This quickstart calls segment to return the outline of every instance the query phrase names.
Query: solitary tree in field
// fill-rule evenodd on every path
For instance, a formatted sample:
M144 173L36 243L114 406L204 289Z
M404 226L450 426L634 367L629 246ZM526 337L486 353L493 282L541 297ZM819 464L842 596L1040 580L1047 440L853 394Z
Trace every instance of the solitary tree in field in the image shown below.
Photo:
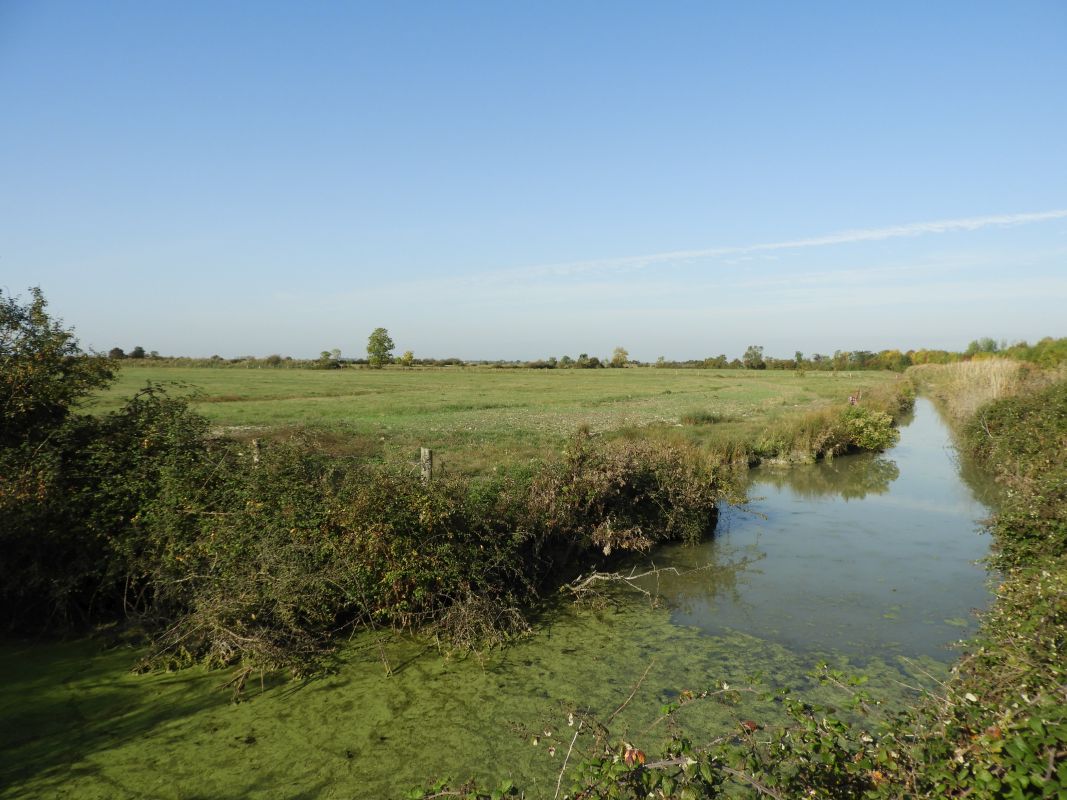
M628 362L628 351L622 347L615 347L610 361L610 366L614 368L620 368L625 367Z
M370 334L367 347L369 365L374 368L379 368L392 361L392 352L395 346L386 328L378 327Z
M742 356L742 361L746 369L766 369L766 364L763 357L763 346L750 345Z
M401 365L406 368L409 368L413 365L414 357L413 351L407 349L398 360Z
M138 345L134 347L129 354L128 358L135 359L143 359L146 357L146 353L143 347Z

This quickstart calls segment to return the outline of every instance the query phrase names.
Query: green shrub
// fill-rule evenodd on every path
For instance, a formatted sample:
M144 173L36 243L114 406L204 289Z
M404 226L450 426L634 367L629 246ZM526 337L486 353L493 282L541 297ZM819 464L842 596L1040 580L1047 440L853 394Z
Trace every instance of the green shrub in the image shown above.
M889 413L870 409L860 406L850 406L843 412L841 420L845 434L850 445L859 449L877 452L883 451L893 445L899 438L899 431L894 427L892 418Z
M1042 390L994 402L980 409L963 430L963 443L972 458L991 467L998 481L1008 489L995 523L998 533L998 566L1005 567L1023 565L1067 552L1067 381L1060 381Z
M709 531L726 483L694 458L665 447L602 447L579 435L561 463L480 482L446 477L424 483L410 466L343 465L294 443L266 448L255 466L231 444L215 446L213 454L160 475L160 490L140 515L146 541L137 570L155 590L148 614L160 632L154 663L183 663L201 658L215 664L242 660L262 666L303 669L329 648L334 633L354 625L418 628L433 625L465 646L497 641L523 626L520 610L564 577L578 555L606 558L613 550L645 549L655 540L693 538Z

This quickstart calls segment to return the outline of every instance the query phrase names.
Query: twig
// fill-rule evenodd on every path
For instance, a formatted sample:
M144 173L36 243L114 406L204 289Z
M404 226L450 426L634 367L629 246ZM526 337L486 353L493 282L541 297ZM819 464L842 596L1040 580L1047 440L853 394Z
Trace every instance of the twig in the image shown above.
M634 686L630 694L627 698L609 717L604 725L609 725L614 719L628 704L632 700L642 684L647 675L656 661L654 656L640 678Z
M255 669L251 665L238 670L229 680L219 686L220 689L229 688L233 689L232 700L236 702L244 690L245 684L247 679Z
M749 784L759 792L777 800L784 800L784 796L762 784L746 773L724 766L719 766L723 771Z
M947 690L948 688L947 684L939 680L926 670L924 669L913 660L907 657L902 656L901 659L907 663L914 669L919 672L925 677Z
M649 762L639 766L639 769L645 770L660 769L673 766L684 766L692 760L686 756L677 757L658 761Z
M553 800L557 799L559 795L563 776L576 740L583 726L584 722L580 721L570 744L557 780L557 785Z
M1048 782L1055 772L1055 760L1058 754L1057 749L1053 747L1049 749L1048 764L1044 777L1044 781Z
M737 688L732 687L711 692L702 693L675 709L661 716L653 722L645 729L641 733L642 737L654 728L690 703L699 699L703 699L733 692L744 692L755 693L756 689L749 687L743 687Z
M588 590L594 582L622 582L647 596L651 596L651 592L633 583L633 581L652 575L656 575L664 571L678 575L682 574L675 568L657 568L638 574L635 567L628 575L617 573L606 573L595 571L587 577L580 577L566 587L578 597Z
M379 637L376 641L379 652L380 658L385 668L387 678L388 677L392 677L393 671L386 655L381 639Z

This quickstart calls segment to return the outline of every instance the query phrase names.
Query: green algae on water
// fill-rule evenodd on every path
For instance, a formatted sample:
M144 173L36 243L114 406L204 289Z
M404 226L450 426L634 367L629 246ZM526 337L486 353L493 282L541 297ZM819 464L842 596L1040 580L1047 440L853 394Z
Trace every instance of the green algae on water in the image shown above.
M135 675L128 670L136 655L129 649L102 651L92 641L5 648L0 711L9 722L0 736L2 797L315 798L400 797L410 788L444 776L496 782L509 777L527 788L530 797L551 796L573 728L567 722L575 712L606 720L640 681L637 693L612 722L612 734L654 751L664 732L647 727L660 716L660 707L686 690L745 685L758 672L769 686L791 686L812 699L829 697L806 673L824 658L839 670L861 667L875 689L892 693L897 705L912 699L899 686L902 666L874 660L858 665L835 653L800 655L774 643L736 632L713 636L672 624L667 613L636 601L600 610L562 608L528 639L482 657L444 658L427 640L393 636L378 647L379 634L357 637L342 654L336 672L310 681L252 690L245 701L234 705L220 688L227 675L195 668L176 673ZM735 730L738 719L778 720L781 709L772 701L746 695L738 707L699 702L680 712L688 733L697 741ZM925 662L922 668L943 676L943 666Z

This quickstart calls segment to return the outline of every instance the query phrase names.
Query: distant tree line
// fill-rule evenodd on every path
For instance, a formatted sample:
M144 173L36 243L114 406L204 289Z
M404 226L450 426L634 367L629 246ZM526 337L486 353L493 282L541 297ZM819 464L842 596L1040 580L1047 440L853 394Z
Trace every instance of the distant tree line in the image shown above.
M670 360L663 356L650 363L632 359L624 347L616 347L611 356L602 358L582 352L576 358L567 354L532 360L437 358L417 358L410 349L395 358L392 353L395 346L386 329L378 328L370 335L367 358L343 358L340 349L324 350L317 359L301 359L273 354L263 357L249 355L233 358L214 355L209 358L165 357L154 350L147 353L139 345L127 353L117 346L108 352L108 359L131 363L167 366L265 368L338 369L344 367L381 368L390 364L406 368L479 366L500 369L594 369L617 368L726 369L825 371L891 370L900 372L913 365L928 364L946 364L1000 357L1029 362L1048 368L1067 361L1067 338L1046 337L1032 345L1024 341L1010 344L985 337L972 341L961 351L931 349L870 351L866 350L836 350L832 353L813 353L809 355L797 350L790 359L765 355L763 345L750 345L741 356L730 359L725 354L685 360Z
M108 358L117 360L126 359L146 359L144 358L156 359L160 358L159 352L154 350L147 354L142 346L138 345L133 348L128 354L121 347L113 347L108 353Z
M1032 345L1024 341L1011 345L988 338L974 340L962 351L926 349L910 350L887 349L875 352L866 350L835 350L832 354L795 352L792 358L779 358L765 355L763 346L751 344L740 358L730 359L724 354L699 359L669 360L662 356L652 363L631 359L623 348L616 348L613 358L603 360L583 354L576 360L565 355L557 359L553 357L524 362L513 361L477 362L490 365L544 369L623 367L649 367L680 369L729 369L831 371L888 370L902 372L909 366L929 363L944 364L999 357L1034 363L1043 367L1051 367L1067 361L1067 338L1047 337Z

